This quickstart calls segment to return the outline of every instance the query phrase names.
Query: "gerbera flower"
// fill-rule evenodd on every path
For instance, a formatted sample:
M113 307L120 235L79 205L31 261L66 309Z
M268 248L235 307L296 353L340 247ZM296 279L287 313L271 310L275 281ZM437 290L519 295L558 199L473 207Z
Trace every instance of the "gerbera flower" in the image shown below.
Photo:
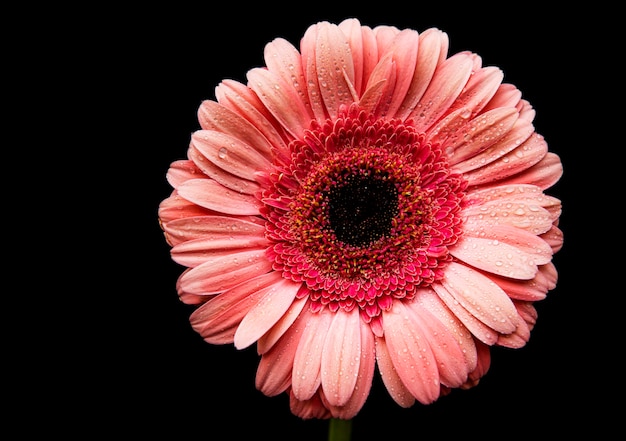
M265 45L265 66L249 70L246 84L226 79L215 88L216 100L205 100L198 110L200 129L191 135L187 159L174 161L166 176L174 191L160 204L158 216L174 261L186 268L176 284L181 301L197 306L190 317L191 326L210 344L231 344L240 349L255 345L260 357L255 386L267 396L289 393L292 413L302 418L352 418L360 411L370 391L374 375L378 372L391 397L402 407L431 403L454 388L472 388L489 369L491 346L518 348L526 344L538 315L533 305L555 287L558 275L551 258L563 245L559 223L561 201L544 192L561 178L563 164L533 127L534 111L515 86L504 83L501 69L482 65L481 57L467 51L448 56L449 36L435 27L422 32L389 26L367 27L354 18L337 24L321 22L308 28L298 48L280 37Z

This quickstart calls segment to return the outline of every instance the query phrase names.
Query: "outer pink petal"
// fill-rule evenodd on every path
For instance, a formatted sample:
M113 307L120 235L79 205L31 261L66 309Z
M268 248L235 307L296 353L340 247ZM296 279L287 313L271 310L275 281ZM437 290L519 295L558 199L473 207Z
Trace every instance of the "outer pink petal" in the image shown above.
M480 341L476 341L476 347L478 358L477 364L475 369L470 373L469 378L467 383L460 388L466 390L477 385L482 377L487 373L490 367L491 359L490 347L482 342Z
M171 256L174 261L180 265L193 268L213 259L225 257L242 251L265 250L268 244L266 238L258 237L260 238L218 239L197 239L184 242L174 246L171 250Z
M334 315L323 349L321 363L321 382L324 393L329 403L334 406L343 406L352 395L357 379L359 368L361 353L360 320L358 307L349 312L340 309Z
M450 108L451 111L461 108L470 109L471 113L470 118L474 118L486 105L494 96L503 79L504 75L500 69L492 66L480 68L479 57L474 54L478 65L474 68L474 72L471 76L464 90Z
M333 314L326 308L318 312L314 313L307 309L303 311L304 319L307 323L302 335L295 355L293 372L292 389L295 397L301 400L308 400L315 394L321 383L321 374L320 370L324 344L326 338L332 321Z
M198 120L203 130L210 131L216 131L237 139L249 146L251 146L264 157L271 157L272 146L258 128L250 122L227 107L212 100L204 100L198 110Z
M521 101L522 94L521 91L511 84L502 83L492 98L487 104L483 110L486 111L497 108L506 107L518 107Z
M301 400L297 398L293 390L290 390L289 395L291 412L296 416L304 420L315 419L327 419L331 417L331 413L324 404L320 396L321 392L317 393L310 398L305 400Z
M374 336L369 327L364 321L359 320L360 332L361 339L360 344L361 349L360 354L360 361L356 384L348 401L342 407L335 407L329 405L335 418L350 419L357 415L362 408L368 397L372 384L376 363L375 353Z
M506 184L486 187L474 188L468 191L468 200L471 205L479 205L483 203L494 201L501 201L504 203L521 201L522 202L533 202L537 205L544 207L554 206L552 205L560 206L560 201L554 197L544 194L542 189L536 185L525 183L520 183L516 184Z
M169 184L175 189L183 183L192 179L203 178L204 176L202 172L193 161L186 159L188 160L178 160L173 162L170 166L166 174L166 178Z
M458 387L466 381L468 373L470 369L467 363L461 347L447 327L435 316L416 302L405 302L406 310L410 311L416 318L415 322L422 328L422 334L426 339L435 357L439 373L441 383L449 387Z
M546 296L548 291L555 288L558 276L555 265L551 262L544 265L539 265L537 273L533 279L527 280L517 280L490 274L489 277L505 291L509 297L513 299L529 301L536 301L543 300Z
M390 356L397 373L407 388L416 399L425 405L435 401L439 397L440 385L437 361L422 330L413 315L409 313L402 301L394 301L392 308L388 311L383 311L383 325L385 338Z
M294 90L292 86L285 84L284 80L276 74L263 68L254 68L247 72L248 85L259 97L272 114L282 125L287 131L297 138L302 138L305 129L308 129L311 121L309 111L301 99Z
M419 36L417 58L411 84L408 89L404 101L396 113L395 117L405 120L415 108L426 90L434 74L436 68L445 58L447 54L449 44L448 35L436 28L430 28L423 32Z
M232 343L236 328L250 308L255 305L265 289L282 280L280 273L272 272L256 277L250 277L240 284L214 297L196 309L190 316L190 321L194 330L210 343L217 344Z
M540 235L550 230L554 222L559 218L561 211L561 201L551 196L544 194L540 187L521 183L519 184L509 184L490 187L484 187L468 191L466 199L467 206L463 210L462 215L465 219L465 228L471 235L493 226L505 225L523 229L535 235Z
M389 93L389 82L395 79L395 75L394 66L392 62L392 54L388 54L379 61L369 78L366 89L359 101L359 107L370 112L374 113L376 108L380 105L381 101L389 100L389 95L386 99L384 94Z
M198 150L193 142L190 142L189 148L187 154L188 156L206 176L227 188L241 194L253 195L258 193L261 188L257 182L242 178L220 167L212 162L202 153Z
M258 303L246 314L238 328L234 340L234 344L237 349L242 349L248 347L256 341L281 319L281 318L287 311L294 300L301 284L284 279L268 289Z
M492 225L476 231L467 231L461 239L453 246L449 248L450 253L458 259L474 267L491 273L516 279L527 280L536 276L537 266L550 262L552 255L552 249L544 240L537 236L524 230L514 227L498 225Z
M319 123L323 123L328 116L323 100L317 73L316 56L316 50L317 38L319 27L318 25L312 25L307 30L303 36L300 43L300 50L302 58L302 63L307 85L309 101L316 119Z
M293 45L283 38L277 38L265 46L264 55L264 59L269 70L275 73L283 79L283 83L292 87L294 92L303 103L308 112L308 118L313 120L314 116L309 100L306 80L303 69L301 55Z
M500 335L497 343L498 345L516 349L525 346L528 341L529 341L532 329L536 323L537 315L536 309L534 307L531 302L522 302L516 301L515 304L519 314L522 319L519 326L514 333L506 335Z
M419 35L415 30L406 29L399 32L396 30L392 31L393 39L388 50L392 57L392 65L395 72L394 76L395 80L394 82L389 81L387 87L388 91L387 95L383 97L381 104L377 110L378 114L394 117L405 99L412 82L413 77L415 70L418 51L417 50L419 42Z
M518 118L515 122L513 126L505 135L492 145L486 149L462 161L455 164L451 167L452 171L460 173L466 173L494 162L501 158L527 140L534 132L534 128L531 122L524 119ZM454 128L455 132L458 129Z
M408 117L413 119L416 130L425 132L443 116L448 110L465 86L471 74L473 66L472 58L466 54L455 54L439 65L427 89L417 105Z
M307 298L305 297L298 299L294 299L288 310L272 328L257 341L257 352L261 355L270 350L283 335L285 333L290 330L294 322L300 314L307 303Z
M178 219L184 219L188 217L199 217L216 213L215 212L198 206L179 196L177 191L175 189L171 195L161 202L158 208L158 220L165 229L168 223L172 222ZM177 238L170 239L169 234L165 231L166 236L171 246L178 242Z
M528 169L542 160L547 155L547 144L542 136L534 133L527 140L505 155L495 161L491 162L480 168L464 174L464 176L468 181L470 186L482 185L496 181L504 182L505 178L509 178ZM509 179L506 183L516 182L523 183L533 183L524 179L520 179L516 175L515 179Z
M432 286L433 289L446 305L472 334L481 341L488 345L492 345L496 343L498 337L498 333L484 323L467 310L463 304L457 300L447 287L439 283L434 283Z
M541 238L547 242L551 246L553 253L557 253L562 248L564 240L564 236L562 231L555 225L553 225L550 230L545 233L541 235Z
M284 129L275 119L263 104L255 93L246 86L241 83L231 80L224 80L215 88L215 93L219 103L232 110L256 127L274 148L282 152L288 153L289 151L285 137Z
M272 268L272 262L266 258L264 249L254 249L233 253L210 260L192 269L184 274L180 279L181 288L185 291L190 293L203 295L220 293L237 285L245 281L250 278L269 272Z
M354 86L354 64L349 46L344 35L336 25L321 21L318 25L315 53L315 59L318 83L324 104L331 118L335 118L341 105L349 105L355 101L351 92Z
M484 275L460 263L451 262L445 270L445 275L441 283L468 312L491 328L500 333L506 334L514 332L519 323L519 317L513 303L503 290L490 279Z
M370 35L375 48L375 39L370 29L366 27L362 27L358 19L350 18L342 21L338 26L345 36L349 44L351 50L354 67L354 87L360 97L363 91L364 79L369 75L366 62L370 62L370 60L376 61L376 57L372 57L370 52L365 51L369 47L366 41L368 35Z
M214 164L220 168L239 177L253 181L257 172L262 170L266 170L270 167L270 162L266 154L257 150L252 146L233 136L218 131L198 130L192 136L192 142L195 148Z
M552 152L547 152L547 154L538 162L531 167L526 169L522 172L512 176L507 179L502 181L502 184L523 183L533 184L545 190L558 182L563 174L563 168L559 156ZM472 180L476 180L472 175Z
M500 108L492 111L480 114L470 121L456 133L457 137L453 141L450 137L446 143L446 151L450 164L453 165L486 150L505 136L510 131L518 117L517 111L513 108Z
M291 385L294 358L301 336L306 324L302 317L299 315L290 327L272 347L270 350L264 352L259 363L256 375L255 382L257 389L268 396L274 396L287 390Z
M246 219L229 216L220 216L204 215L202 216L189 216L178 219L174 219L168 222L163 227L170 237L174 238L178 242L200 239L215 240L217 241L225 239L244 240L255 240L265 235L265 226Z
M415 304L421 308L428 311L442 323L447 328L447 332L453 336L461 349L469 372L476 368L477 356L474 338L471 333L463 324L460 320L447 306L431 287L417 290L415 300Z
M202 207L226 214L241 215L258 215L260 207L263 205L256 197L246 194L237 193L210 179L197 179L187 181L178 187L178 192L180 196Z
M398 374L393 364L385 339L376 337L375 341L376 345L376 355L377 363L381 376L383 382L390 395L397 404L405 408L411 407L415 402L415 398L407 388Z

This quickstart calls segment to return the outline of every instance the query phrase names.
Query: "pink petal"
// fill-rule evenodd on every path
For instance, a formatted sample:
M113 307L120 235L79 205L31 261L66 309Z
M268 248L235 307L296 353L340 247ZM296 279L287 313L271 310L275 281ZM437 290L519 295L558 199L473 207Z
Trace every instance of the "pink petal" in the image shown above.
M162 226L166 228L169 223L179 219L183 219L187 217L192 217L208 215L214 212L198 206L179 196L177 191L175 189L170 196L161 202L158 208L158 218ZM175 240L169 243L173 245L178 241Z
M433 289L446 305L472 334L481 341L488 345L492 345L496 343L499 334L480 320L467 310L462 303L457 300L447 287L439 283L434 283L432 286Z
M518 314L513 303L503 290L487 277L480 273L460 263L451 262L446 269L444 278L441 283L454 298L458 302L471 314L485 324L499 333L506 334L514 332L519 322Z
M429 85L433 76L437 66L445 59L448 48L449 42L447 34L435 28L430 28L420 34L418 46L417 58L411 83L408 89L405 97L395 116L400 119L405 120L415 108Z
M504 75L499 68L491 66L483 68L479 66L474 67L474 72L471 76L464 90L450 108L450 112L460 108L471 109L471 113L470 118L474 118L486 105L493 97L497 91L503 79ZM482 113L488 113L488 110Z
M311 121L309 111L305 106L302 100L297 94L292 87L286 84L283 79L274 73L263 68L254 68L247 72L248 85L257 95L271 113L283 126L287 130L296 138L302 138L305 129L308 129Z
M553 225L548 232L542 234L541 237L544 240L551 246L553 253L557 253L563 247L564 237L563 233L557 226Z
M291 385L293 367L293 363L297 347L306 323L300 315L269 350L263 352L257 371L255 381L256 388L268 396L274 396L287 390Z
M514 182L525 183L534 183L525 179L526 175L521 175L522 179L517 176L513 179L504 182L505 178L509 178L528 169L539 162L546 156L547 150L547 145L543 137L534 132L527 140L508 153L497 160L489 163L482 167L463 175L468 181L470 186L484 185L484 184L496 181L503 183L510 183Z
M227 188L241 194L253 195L258 193L262 187L256 182L242 178L220 167L212 162L202 153L198 149L194 143L190 141L190 144L187 155L206 176Z
M451 165L472 157L487 149L505 136L510 131L518 117L517 111L513 108L503 108L480 114L466 124L457 135L455 140L448 139L446 143L446 151Z
M415 402L415 398L407 388L397 373L387 347L385 338L375 338L376 346L376 355L377 365L383 382L389 394L396 403L402 407L407 408L413 406Z
M376 364L375 351L374 336L369 327L364 321L359 320L360 332L361 339L360 344L361 347L359 369L357 375L357 380L351 395L347 402L342 407L331 407L334 418L350 419L356 416L365 403L371 389Z
M256 277L250 277L240 284L214 297L196 309L190 316L190 323L194 330L210 343L219 344L232 343L236 329L247 312L257 303L259 298L263 295L264 290L283 279L279 273L272 272Z
M404 101L411 85L416 65L417 56L418 52L414 49L418 47L419 39L419 34L415 31L407 29L398 32L396 29L393 33L393 39L387 52L392 56L392 66L395 74L386 78L396 78L393 82L389 81L387 87L388 91L387 96L383 98L381 105L376 112L381 115L395 116L398 110Z
M427 89L414 110L408 117L414 119L414 125L416 130L425 132L445 114L465 86L471 74L473 63L471 57L466 54L455 54L439 65Z
M243 319L236 332L234 342L236 349L242 349L248 347L256 341L281 319L291 305L301 285L286 279L284 279L266 290L263 296L255 306L253 306Z
M224 239L199 239L187 241L174 246L171 250L171 258L178 264L192 268L214 259L228 256L238 252L257 250L264 251L267 247L267 240L263 238L252 238L228 239Z
M192 136L192 143L197 150L207 159L220 168L239 177L253 181L257 172L268 169L271 163L266 156L250 145L237 138L218 131L198 130Z
M471 333L463 324L459 319L446 305L433 289L429 288L417 289L415 300L416 307L418 304L420 308L426 310L435 317L447 328L447 332L455 338L457 344L461 349L469 372L475 368L477 361L477 356L474 338Z
M229 254L215 258L196 267L185 273L180 279L181 287L184 291L195 294L213 294L222 292L228 289L232 288L236 285L256 276L269 272L272 268L272 262L265 257L265 250L252 249Z
M283 84L292 88L294 94L298 96L308 111L308 120L314 119L314 117L308 97L307 83L304 74L301 55L293 45L283 38L277 38L265 46L264 54L264 58L267 68L283 79Z
M231 239L238 240L250 240L255 241L264 236L265 232L265 228L263 224L256 223L250 220L229 216L223 216L206 215L202 216L189 216L169 221L164 227L165 231L178 242L200 239L215 240Z
M435 316L416 302L405 302L406 310L415 315L415 321L422 330L422 334L426 339L435 357L439 373L441 383L449 387L458 387L466 381L469 370L470 371L461 347L457 342L454 336L444 324Z
M306 326L302 333L294 359L294 363L292 385L292 390L296 398L300 400L305 400L309 399L314 395L321 383L321 373L320 371L324 345L332 320L333 314L326 308L318 312L314 313L308 310L304 310Z
M544 299L548 291L556 287L557 277L557 272L554 264L551 262L544 265L539 265L537 273L533 279L525 280L517 280L490 274L489 277L505 291L509 297L513 299L529 301L539 301Z
M563 168L559 156L552 152L547 152L545 156L542 157L541 161L526 169L522 172L507 179L502 181L503 184L524 183L535 185L545 190L558 182L562 176L563 172Z
M183 183L192 179L203 178L204 176L201 170L195 165L193 161L187 160L180 160L172 162L168 170L166 176L167 181L173 188L177 188Z
M383 325L389 354L398 375L402 380L404 384L414 397L423 404L428 404L435 401L439 397L440 389L439 376L437 362L433 353L422 330L413 315L409 313L402 301L394 301L393 306L389 311L383 311Z
M261 355L270 350L292 326L292 325L299 315L307 303L307 297L303 297L299 299L294 299L288 310L270 330L261 337L259 339L257 343L257 352Z
M449 248L450 253L458 259L476 268L495 274L521 280L532 279L537 271L537 266L548 263L552 258L552 249L543 239L522 229L505 225L489 225L483 229L472 231L467 231L461 239L453 246Z
M481 231L492 226L505 225L523 229L536 235L540 235L550 230L554 221L559 217L561 210L561 201L543 193L540 187L519 183L478 188L467 192L467 205L464 209L462 215L466 220L465 229L472 234L476 231Z
M492 98L487 104L483 110L488 111L496 108L509 107L518 107L521 100L522 95L521 91L511 84L505 83L501 84Z
M352 395L357 379L359 368L361 352L360 322L359 309L355 308L348 312L340 309L334 315L324 346L321 362L321 384L329 403L334 406L343 406Z
M272 146L258 128L250 122L227 107L212 100L204 100L198 110L198 118L200 125L204 131L217 132L227 135L232 138L236 138L245 145L253 147L262 157L271 157Z
M338 26L345 36L349 44L352 54L352 58L354 66L354 87L359 96L362 94L365 82L377 61L377 57L370 56L378 52L375 50L376 44L375 38L371 29L367 27L362 27L360 23L357 19L344 19Z
M289 394L290 410L296 416L304 420L315 419L323 420L324 419L329 419L331 416L330 412L324 404L320 396L322 392L314 394L311 398L305 400L301 400L297 398L293 390L290 390Z
M518 118L508 132L489 147L468 158L453 165L451 168L454 172L461 173L466 173L484 166L487 164L495 162L524 142L534 133L534 128L530 122L524 119ZM455 131L459 129L452 127Z
M253 91L246 86L238 82L231 80L224 80L216 87L215 92L216 97L219 103L235 112L256 127L263 135L267 139L268 143L278 151L285 152L289 152L286 142L283 136L283 129Z
M500 336L497 343L498 345L516 349L524 347L530 338L531 332L536 322L537 316L537 312L532 303L533 302L524 302L516 301L515 305L521 318L520 324L514 333Z
M178 191L180 196L202 207L226 214L241 215L258 215L262 203L253 195L237 193L210 179L196 179L187 181L178 187Z
M335 118L341 104L349 105L355 101L351 93L354 83L354 64L350 50L344 35L337 26L326 22L320 22L318 26L315 54L316 73L323 101L330 117Z
M308 97L314 116L319 123L323 123L328 115L324 105L321 92L317 73L316 56L316 50L318 31L319 26L313 24L307 30L301 40L300 45L300 51L302 59L302 64L306 80L308 92Z

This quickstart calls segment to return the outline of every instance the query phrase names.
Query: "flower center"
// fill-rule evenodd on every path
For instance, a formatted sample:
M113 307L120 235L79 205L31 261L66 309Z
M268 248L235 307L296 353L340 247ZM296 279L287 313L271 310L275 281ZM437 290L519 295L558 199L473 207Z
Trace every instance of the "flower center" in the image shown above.
M386 235L390 232L392 225L392 220L398 212L398 196L396 187L392 182L370 176L348 176L345 183L330 190L328 197L328 214L331 228L334 232L338 240L353 246L366 246Z
M265 206L263 213L267 220L266 236L275 244L267 251L274 268L285 277L303 284L298 296L309 296L313 311L329 306L330 310L359 308L366 321L379 317L382 311L390 307L393 299L412 298L417 288L427 286L442 277L444 265L452 259L446 248L457 241L461 231L459 211L466 183L460 175L452 174L440 147L426 142L425 137L401 121L377 119L353 106L338 119L322 126L314 125L302 140L292 142L290 163L283 158L275 165L275 171L269 175L270 185L263 195Z

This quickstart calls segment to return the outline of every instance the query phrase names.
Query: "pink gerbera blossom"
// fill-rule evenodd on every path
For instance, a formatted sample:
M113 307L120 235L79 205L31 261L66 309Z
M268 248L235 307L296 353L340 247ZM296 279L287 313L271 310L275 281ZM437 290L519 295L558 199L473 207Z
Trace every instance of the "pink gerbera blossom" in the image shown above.
M377 369L391 397L402 407L431 403L454 388L472 388L490 367L490 346L521 347L527 342L538 315L533 305L555 287L558 276L551 257L562 247L563 237L558 225L562 202L544 192L561 178L563 164L533 127L534 111L515 86L504 83L501 69L483 66L480 56L465 51L448 56L448 35L434 27L423 32L389 26L367 27L354 18L337 24L321 22L311 26L301 40L299 49L280 37L267 44L264 55L266 66L249 70L246 84L224 79L215 90L216 100L205 100L197 111L201 129L192 134L187 159L173 162L166 176L174 191L160 204L158 216L174 261L186 268L176 284L181 301L197 306L190 318L191 325L209 344L234 344L239 350L255 344L260 357L255 386L267 396L289 393L292 413L302 418L353 418L367 399Z

